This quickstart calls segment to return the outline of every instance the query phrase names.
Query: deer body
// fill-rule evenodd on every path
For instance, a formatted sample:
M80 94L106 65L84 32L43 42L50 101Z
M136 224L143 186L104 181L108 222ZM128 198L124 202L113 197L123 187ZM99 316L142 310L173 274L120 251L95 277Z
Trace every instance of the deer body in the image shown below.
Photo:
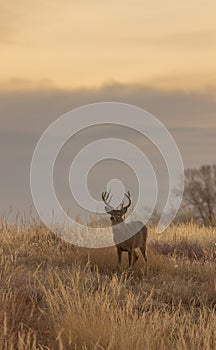
M122 252L128 252L129 265L131 268L138 259L138 255L136 251L139 248L143 256L146 263L147 263L146 249L147 235L147 227L140 221L133 221L129 223L124 222L123 216L126 212L128 208L131 204L130 193L125 194L129 201L129 204L125 207L123 202L121 209L113 209L107 201L109 199L109 195L105 191L102 195L102 199L103 199L106 205L105 209L108 214L112 216L110 218L112 223L113 239L115 244L117 248L119 266L121 265L122 257ZM131 235L134 231L135 233L132 237ZM130 237L126 239L125 237Z

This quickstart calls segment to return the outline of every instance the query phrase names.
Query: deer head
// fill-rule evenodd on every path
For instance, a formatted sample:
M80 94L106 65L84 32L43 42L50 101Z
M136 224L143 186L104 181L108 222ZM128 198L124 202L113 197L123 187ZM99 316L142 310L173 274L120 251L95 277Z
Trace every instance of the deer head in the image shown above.
M126 205L124 205L124 200L121 204L121 208L120 209L116 209L114 208L109 204L111 200L112 196L111 194L110 196L110 192L103 192L102 195L102 199L104 202L106 206L105 207L106 212L110 215L110 219L112 223L112 225L118 224L124 221L123 217L126 213L131 204L130 192L129 191L123 195L128 199L128 204Z

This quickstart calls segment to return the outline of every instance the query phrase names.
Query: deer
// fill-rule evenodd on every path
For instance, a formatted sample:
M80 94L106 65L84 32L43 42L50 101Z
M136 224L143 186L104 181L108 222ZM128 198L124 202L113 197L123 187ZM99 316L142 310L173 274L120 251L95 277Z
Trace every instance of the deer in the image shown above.
M105 204L105 209L106 213L110 215L111 225L112 225L113 239L117 249L118 259L118 265L121 269L122 255L123 252L127 252L128 256L129 268L133 267L139 257L136 251L139 248L147 265L146 242L147 244L147 227L140 221L133 221L129 223L124 223L124 217L126 213L132 202L130 192L124 193L124 196L128 199L128 204L124 206L124 201L120 204L120 209L113 208L110 204L111 197L110 192L102 192L102 199ZM131 237L123 241L123 235L127 232L129 227L130 224L130 231L134 229L136 233ZM121 241L119 244L119 237Z

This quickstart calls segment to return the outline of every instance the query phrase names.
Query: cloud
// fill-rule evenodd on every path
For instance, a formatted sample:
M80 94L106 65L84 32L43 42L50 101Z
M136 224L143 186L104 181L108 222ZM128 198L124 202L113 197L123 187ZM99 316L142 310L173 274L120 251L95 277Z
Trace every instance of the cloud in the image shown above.
M31 90L36 91L40 90L53 89L55 88L54 83L52 80L53 79L45 78L41 79L36 81L35 80L27 79L16 77L12 77L11 79L7 81L3 84L3 82L1 85L4 90L5 91L16 90L14 91L20 90L24 90L25 92Z
M191 31L189 32L179 32L165 35L145 36L136 36L128 38L121 38L126 42L130 41L130 43L134 43L135 45L140 44L148 45L153 46L157 45L168 46L175 46L175 47L179 46L190 47L193 49L197 46L211 46L211 48L216 45L216 31Z
M177 143L182 155L185 167L193 167L215 162L216 134L216 101L214 91L210 90L205 92L161 90L138 84L120 84L111 82L99 88L84 88L65 91L53 88L35 89L28 88L33 83L25 80L21 82L26 88L20 91L0 91L0 120L1 124L0 143L1 151L0 160L1 168L0 189L1 195L0 204L2 208L7 208L12 204L17 208L29 207L32 203L29 182L29 173L32 154L38 140L43 131L57 118L66 112L74 108L90 103L106 101L114 101L132 104L147 110L158 118L167 126ZM128 132L126 136L130 141L134 141L139 146L144 148L148 154L153 155L153 159L157 159L150 146L143 141L140 136ZM80 140L76 145L75 150L94 139L97 133L93 128L75 140ZM114 128L110 127L108 134L117 137L120 131ZM100 128L98 135L102 136L106 134ZM67 152L70 154L70 147ZM61 176L59 172L59 181Z
M35 128L39 131L43 129L49 123L62 114L74 108L90 103L106 101L115 101L133 104L151 112L170 128L195 128L216 127L216 120L215 116L216 108L215 90L214 89L203 92L176 90L171 91L152 88L141 84L122 84L113 82L107 83L99 88L83 88L68 90L55 89L53 81L42 79L36 85L33 81L15 78L9 82L16 86L21 84L24 88L20 91L0 91L0 109L2 122L1 125L3 131L5 127L16 130L23 129L27 131L32 128L36 120Z

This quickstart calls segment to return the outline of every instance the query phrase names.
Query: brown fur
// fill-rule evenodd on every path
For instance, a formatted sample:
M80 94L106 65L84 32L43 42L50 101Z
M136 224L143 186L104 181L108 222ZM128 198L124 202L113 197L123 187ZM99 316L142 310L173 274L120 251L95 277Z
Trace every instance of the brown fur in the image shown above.
M118 262L119 266L121 266L122 256L122 252L127 252L128 254L129 267L133 266L138 259L138 255L136 251L136 248L140 250L147 265L146 242L147 244L147 227L143 226L141 230L137 232L134 236L121 243L116 244L118 256Z

